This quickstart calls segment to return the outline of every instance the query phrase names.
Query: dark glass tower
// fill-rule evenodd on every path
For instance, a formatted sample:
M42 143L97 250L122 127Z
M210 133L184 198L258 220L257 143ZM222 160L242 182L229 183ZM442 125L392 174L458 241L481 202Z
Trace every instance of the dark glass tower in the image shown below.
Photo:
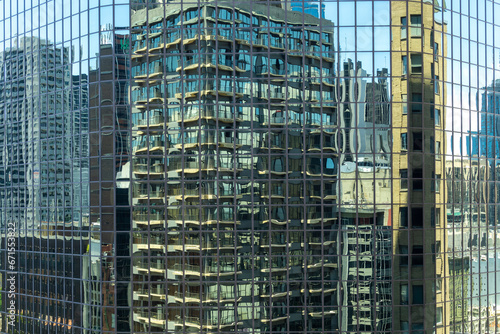
M261 333L493 333L500 322L496 312L500 284L498 240L498 121L500 4L490 0L440 2L423 0L280 1L262 0L152 1L96 0L72 1L39 0L28 2L0 0L0 271L1 277L0 332L5 333Z

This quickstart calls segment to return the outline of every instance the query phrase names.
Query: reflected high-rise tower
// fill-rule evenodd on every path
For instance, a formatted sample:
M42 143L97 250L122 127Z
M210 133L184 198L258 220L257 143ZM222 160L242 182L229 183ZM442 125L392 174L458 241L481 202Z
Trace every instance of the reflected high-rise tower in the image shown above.
M283 331L290 327L303 331L313 330L326 331L337 330L341 321L338 306L338 233L333 228L337 220L336 199L337 158L334 139L336 120L332 22L275 7L271 16L265 14L267 5L241 3L222 6L214 1L201 6L193 4L169 4L164 15L162 7L138 10L132 17L132 22L142 22L141 26L133 26L134 51L132 99L133 107L133 184L134 330L161 332L167 329L178 332L198 330L207 331L236 332L246 328L255 331Z
M446 80L447 26L436 13L440 13L432 3L422 2L402 2L396 1L391 4L391 20L395 25L392 29L391 55L392 59L392 125L393 145L392 149L393 183L393 247L395 258L393 264L394 286L394 330L422 330L436 327L436 333L445 333L450 323L450 310L448 284L449 273L447 247L447 236L445 232L446 190L441 180L445 173L444 155L446 118L442 111L447 101L447 88L441 81Z

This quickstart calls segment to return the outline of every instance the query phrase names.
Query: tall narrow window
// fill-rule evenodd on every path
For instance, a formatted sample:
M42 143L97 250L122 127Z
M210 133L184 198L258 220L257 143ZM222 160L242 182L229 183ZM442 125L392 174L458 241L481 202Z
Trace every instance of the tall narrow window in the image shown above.
M443 309L442 307L438 307L436 310L436 325L442 325L443 319Z
M405 56L402 56L402 75L404 76L408 74L407 59L409 57Z
M436 141L435 144L435 159L437 160L441 160L440 149L440 141Z
M424 221L423 213L423 209L422 207L418 207L416 208L411 208L411 224L413 228L422 228L424 224L423 219Z
M401 169L400 172L401 183L400 184L401 190L407 190L408 188L408 170L406 169Z
M422 73L422 55L420 54L412 54L411 57L411 73L414 74L418 74Z
M416 168L412 170L413 184L413 190L419 191L423 189L423 172L421 168Z
M400 210L400 227L407 227L408 225L408 207L401 207Z
M410 16L411 32L411 37L421 37L422 35L422 16L420 15L412 15Z
M408 146L407 133L402 133L401 136L401 150L407 151L408 150Z
M403 94L401 95L402 105L402 112L403 114L407 114L408 109L408 105L407 94Z
M409 300L408 285L409 284L402 284L401 287L401 305L407 305Z
M422 106L422 94L420 93L412 93L411 109L413 113L418 113L422 112L423 107Z
M401 39L406 39L407 37L407 17L402 17L401 20Z
M413 150L416 151L422 151L423 147L423 142L422 133L420 132L414 132L413 135Z
M399 247L400 261L400 265L405 266L407 266L409 257L408 256L408 246L404 245L400 245Z

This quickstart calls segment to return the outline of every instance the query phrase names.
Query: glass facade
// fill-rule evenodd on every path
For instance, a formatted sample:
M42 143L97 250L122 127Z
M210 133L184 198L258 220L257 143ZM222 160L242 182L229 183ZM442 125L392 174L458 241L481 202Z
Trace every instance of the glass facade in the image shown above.
M136 0L28 1L0 0L0 273L1 277L0 332L5 333L414 333L483 333L500 331L500 232L497 228L500 215L500 21L499 0L402 0L273 1L212 0L140 1Z

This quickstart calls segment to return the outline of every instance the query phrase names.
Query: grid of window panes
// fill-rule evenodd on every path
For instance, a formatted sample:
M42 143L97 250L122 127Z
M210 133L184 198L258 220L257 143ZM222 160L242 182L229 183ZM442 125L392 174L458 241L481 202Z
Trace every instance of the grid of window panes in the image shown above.
M498 205L500 78L500 2L496 0L432 0L270 1L212 0L207 1L43 0L22 1L0 0L0 199L2 332L15 333L228 333L241 332L264 333L481 333L491 331L500 321L495 305L499 299ZM14 301L17 321L9 323L9 306ZM15 271L15 285L5 280Z

